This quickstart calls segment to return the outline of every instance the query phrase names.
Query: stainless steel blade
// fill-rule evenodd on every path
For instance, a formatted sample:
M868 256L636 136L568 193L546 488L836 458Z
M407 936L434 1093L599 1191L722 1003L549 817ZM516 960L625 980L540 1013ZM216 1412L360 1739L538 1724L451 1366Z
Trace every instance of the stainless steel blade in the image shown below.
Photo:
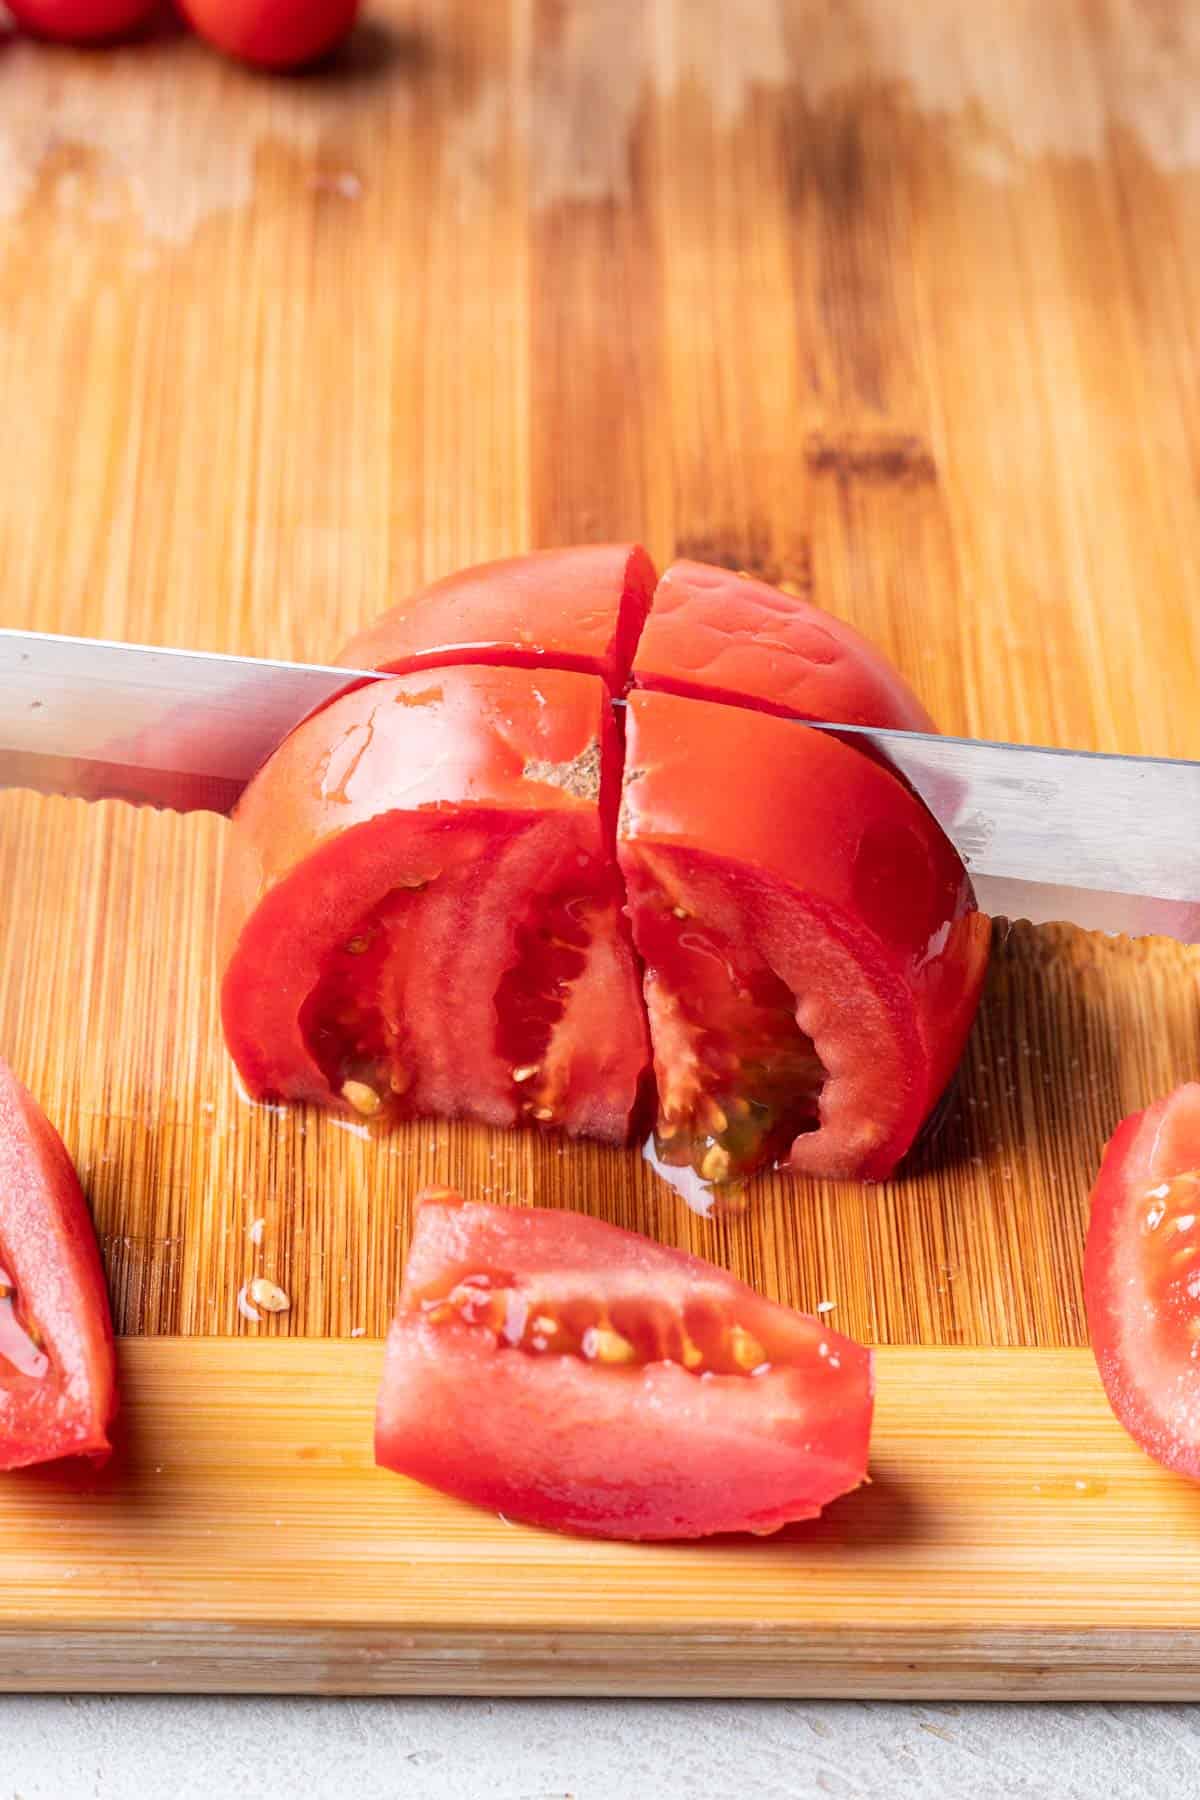
M1200 942L1200 762L1097 753L832 725L839 736L861 738L902 774L931 809L969 867L981 905L990 913L1035 921L1065 920L1089 928L1137 935L1162 934Z
M250 777L290 729L316 707L359 679L355 671L0 629L0 784L94 799L116 797L177 810L229 811Z
M981 904L990 912L1034 920L1065 919L1089 928L1200 940L1200 762L1069 751L831 724L822 728L866 743L903 775L934 813L971 870ZM251 776L291 727L342 689L378 673L106 642L0 629L0 784L95 798L116 797L181 810L228 811Z

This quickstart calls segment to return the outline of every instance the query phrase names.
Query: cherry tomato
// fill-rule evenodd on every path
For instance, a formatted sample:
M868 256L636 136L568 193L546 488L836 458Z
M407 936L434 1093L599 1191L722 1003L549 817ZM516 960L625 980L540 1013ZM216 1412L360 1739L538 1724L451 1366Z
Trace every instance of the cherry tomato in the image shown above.
M1192 1082L1120 1124L1106 1150L1093 1192L1084 1271L1089 1333L1102 1380L1115 1415L1146 1452L1167 1467L1200 1481L1200 1084Z
M649 1056L635 962L611 848L619 781L616 734L606 690L597 678L565 672L470 667L415 673L360 686L299 726L257 775L236 809L225 867L222 1010L228 1045L252 1094L341 1105L370 1114L470 1116L495 1125L554 1125L619 1142L628 1137L646 1084Z
M107 1429L115 1410L115 1377L112 1332L104 1279L91 1219L76 1173L58 1134L7 1065L0 1063L0 1468L9 1469L70 1455L103 1456L108 1450Z
M883 1179L907 1151L955 1068L974 1015L987 960L990 921L978 911L961 861L926 809L890 772L828 734L745 708L637 690L630 694L619 850L645 982L659 1100L659 1155L720 1184L777 1161L797 1172L832 1178Z
M124 36L149 19L158 9L161 0L4 0L5 5L19 25L39 36L71 43L99 42Z
M344 666L400 672L420 666L475 663L533 668L549 666L599 674L616 691L624 685L654 589L655 571L646 552L636 545L601 545L546 551L469 568L440 581L392 609L345 647L337 660Z
M848 624L798 597L724 569L686 561L671 565L659 582L633 664L635 685L743 705L795 717L918 731L936 730L925 708L883 656Z
M590 1217L566 1212L469 1204L441 1189L419 1208L399 1308L391 1330L377 1415L376 1454L379 1464L519 1521L570 1532L627 1539L691 1538L726 1531L770 1532L790 1521L809 1518L864 1480L872 1412L871 1353L820 1323L765 1299L713 1265Z
M179 0L181 8L201 37L230 56L267 69L291 69L315 62L336 47L350 32L359 10L359 0Z

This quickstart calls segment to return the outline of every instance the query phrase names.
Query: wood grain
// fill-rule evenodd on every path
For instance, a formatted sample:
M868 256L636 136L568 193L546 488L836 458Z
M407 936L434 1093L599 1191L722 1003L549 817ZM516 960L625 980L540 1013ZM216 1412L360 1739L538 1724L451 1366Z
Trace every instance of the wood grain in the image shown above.
M769 1537L667 1547L590 1543L521 1528L373 1468L370 1424L382 1347L374 1343L129 1340L121 1357L126 1409L117 1458L100 1477L59 1466L16 1477L0 1488L0 1683L3 1687L346 1691L580 1692L1191 1697L1200 1685L1200 1620L1193 1597L1200 1574L1200 1496L1141 1457L1110 1417L1087 1351L889 1349L881 1354L873 1485L838 1503L820 1523ZM981 1430L980 1420L1003 1415L1006 1432ZM1054 1581L1046 1581L1046 1545L1055 1545Z
M781 580L879 640L948 729L1052 743L1200 756L1200 16L1180 0L374 0L352 50L324 75L267 81L172 33L99 56L0 38L0 622L70 632L318 659L419 581L534 544L641 536L660 560L688 553ZM939 1130L899 1180L871 1191L764 1180L744 1216L707 1223L689 1214L634 1154L429 1123L388 1136L240 1100L218 1036L211 929L225 826L218 820L0 795L0 873L9 953L0 961L0 1049L39 1094L77 1157L97 1214L121 1329L247 1339L383 1331L397 1287L415 1189L430 1179L507 1202L568 1203L688 1246L806 1307L831 1298L840 1328L885 1345L929 1346L884 1366L914 1384L884 1426L918 1465L920 1502L898 1538L885 1480L809 1546L718 1552L693 1583L693 1561L634 1560L653 1572L636 1656L607 1554L556 1543L536 1604L594 1636L552 1656L546 1610L519 1654L488 1651L482 1615L437 1604L444 1584L483 1582L492 1621L518 1604L534 1553L500 1528L409 1494L395 1557L438 1580L411 1597L411 1654L348 1623L376 1603L356 1557L390 1538L394 1494L351 1459L218 1589L236 1623L235 1684L597 1685L619 1643L623 1681L650 1692L662 1646L689 1606L733 1608L739 1637L687 1639L704 1681L763 1690L900 1691L919 1658L931 1687L1184 1691L1200 1666L1199 1623L1175 1597L1161 1546L1185 1542L1192 1497L1132 1458L1108 1422L1085 1357L1079 1277L1087 1189L1106 1134L1136 1108L1200 1066L1199 951L1016 927L998 946L982 1017ZM153 1681L135 1621L176 1620L164 1639L169 1677L224 1684L208 1636L191 1652L200 1594L177 1589L188 1560L146 1477L138 1504L163 1566L130 1569L130 1611L106 1638L113 1604L103 1572L130 1497L118 1480L57 1564L36 1479L0 1494L10 1517L8 1679ZM206 1384L226 1385L244 1404L251 1451L271 1412L263 1397L308 1405L307 1371L339 1443L343 1375L363 1408L368 1352L286 1346L127 1346L146 1442L182 1433L207 1507L272 1505L249 1452L244 1469L206 1461L227 1451ZM1016 1464L1117 1460L1105 1501L1016 1503ZM801 1556L805 1591L820 1578L828 1631L795 1630L771 1606L776 1557ZM292 1548L329 1580L342 1610L327 1629L283 1608ZM958 1509L936 1468L945 1434L940 1382L974 1415L952 1462L975 1471ZM74 1657L59 1628L87 1587L58 1565L92 1569L97 1636ZM278 1281L291 1312L247 1318L238 1295L256 1273ZM344 1480L371 1497L344 1533L336 1524ZM1041 1345L1045 1359L931 1348ZM45 1576L20 1584L16 1562L45 1545ZM187 1540L206 1580L214 1543Z
M539 543L642 534L662 559L676 550L762 571L852 618L896 656L948 728L1100 747L1198 753L1195 290L1200 274L1200 193L1188 109L1200 37L1185 8L1027 4L991 13L985 54L956 7L925 0L900 24L882 0L842 7L743 0L741 6L446 2L377 8L345 64L302 83L265 82L174 36L96 57L12 42L0 55L0 411L9 424L9 479L0 486L0 579L5 623L320 658L406 587L466 561ZM1079 1266L1084 1199L1100 1145L1119 1116L1198 1067L1195 951L1019 931L999 953L983 1018L941 1135L898 1182L871 1194L765 1180L746 1219L710 1228L688 1217L635 1157L429 1125L371 1144L331 1121L252 1111L236 1099L213 1011L211 923L223 827L8 794L0 800L0 849L12 952L0 969L0 1044L61 1124L89 1182L125 1331L381 1331L393 1299L412 1192L430 1177L493 1196L580 1204L715 1254L781 1298L838 1300L838 1323L879 1342L1080 1343ZM295 1301L288 1318L255 1324L238 1313L238 1289L257 1272L277 1278Z

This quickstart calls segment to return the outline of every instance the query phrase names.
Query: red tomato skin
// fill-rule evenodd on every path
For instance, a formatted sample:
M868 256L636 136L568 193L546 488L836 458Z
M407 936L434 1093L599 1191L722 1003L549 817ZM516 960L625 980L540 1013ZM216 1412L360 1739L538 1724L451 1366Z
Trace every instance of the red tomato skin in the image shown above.
M423 1204L418 1214L401 1303L389 1337L377 1417L376 1458L381 1465L516 1520L559 1531L630 1540L685 1539L732 1531L766 1532L812 1516L865 1478L873 1401L871 1353L815 1321L766 1300L714 1266L591 1218L563 1212L466 1204L450 1196ZM537 1356L502 1345L489 1329L456 1321L434 1325L421 1299L482 1266L500 1271L513 1283L573 1273L593 1293L634 1288L671 1307L692 1303L727 1306L753 1329L786 1343L799 1364L760 1375L700 1375L668 1361L605 1369L571 1354Z
M688 561L672 563L660 579L632 667L635 686L747 706L788 717L927 732L937 730L925 708L885 658L850 625L801 598L725 569Z
M393 608L344 647L337 660L342 666L403 672L414 668L483 663L535 668L552 667L597 674L617 693L623 689L654 590L655 570L647 554L639 545L595 545L543 551L474 567L446 577Z
M495 994L513 955L510 938L528 902L559 882L608 896L587 970L575 984L565 1025L570 1099L560 1123L567 1130L624 1142L641 1107L649 1059L635 960L610 852L617 791L616 734L604 687L596 679L548 669L534 682L523 669L461 668L409 674L354 689L296 729L249 785L233 816L222 897L222 1017L227 1043L251 1096L341 1104L304 1034L302 1015L329 955L391 891L414 889L410 936L416 946L406 1018L415 1039L413 1104L421 1112L472 1116L498 1126L521 1123L511 1068L496 1052Z
M92 1220L75 1171L61 1139L36 1102L7 1066L0 1062L0 1254L5 1272L15 1281L20 1305L36 1326L52 1363L49 1375L40 1381L0 1379L0 1469L8 1470L70 1455L105 1456L109 1452L108 1428L116 1409L115 1361L108 1298Z
M350 33L360 9L360 0L179 0L180 7L199 35L216 48L234 58L267 70L285 70L307 66L329 53Z
M793 1172L833 1179L885 1179L910 1147L957 1065L978 1004L991 933L955 851L921 803L888 771L828 734L744 708L637 690L628 699L626 768L618 848L639 948L648 957L646 912L666 884L697 927L706 922L731 942L748 939L798 997L797 1019L831 1074L820 1099L820 1128L796 1137L787 1165Z
M1200 1365L1192 1360L1190 1334L1184 1347L1161 1341L1171 1326L1161 1291L1157 1294L1144 1263L1152 1248L1140 1226L1150 1189L1200 1168L1200 1083L1190 1082L1119 1125L1106 1148L1092 1194L1084 1263L1084 1284L1090 1339L1103 1385L1115 1416L1145 1452L1164 1466L1191 1479L1200 1481ZM1172 1399L1180 1410L1173 1418Z
M19 25L38 36L67 43L94 43L107 41L124 36L149 19L158 8L159 0L3 0L8 10Z

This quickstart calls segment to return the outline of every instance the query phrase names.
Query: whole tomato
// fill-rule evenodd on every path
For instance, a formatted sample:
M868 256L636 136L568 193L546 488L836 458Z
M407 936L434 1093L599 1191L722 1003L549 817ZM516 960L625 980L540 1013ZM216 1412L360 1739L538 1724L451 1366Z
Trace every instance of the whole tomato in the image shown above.
M262 68L283 70L312 63L331 51L352 30L361 0L178 0L182 10L201 37L226 54Z

